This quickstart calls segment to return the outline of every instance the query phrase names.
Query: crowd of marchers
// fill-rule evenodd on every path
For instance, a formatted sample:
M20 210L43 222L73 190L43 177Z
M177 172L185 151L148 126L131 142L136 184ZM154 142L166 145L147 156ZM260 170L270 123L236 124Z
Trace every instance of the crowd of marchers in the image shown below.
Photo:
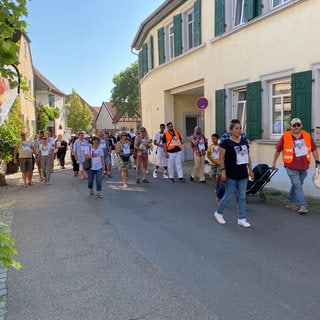
M102 185L102 178L113 178L112 171L117 168L121 172L122 186L125 189L129 188L128 173L131 168L135 171L135 184L149 184L148 173L149 157L153 151L156 157L156 164L151 176L155 179L161 177L171 183L186 181L184 176L182 162L183 140L180 133L175 129L172 121L165 124L160 124L159 130L151 139L145 127L140 127L134 136L122 126L116 137L109 130L97 130L96 135L90 135L82 131L71 135L70 140L60 134L54 139L49 132L40 131L33 139L28 139L25 132L21 132L21 141L14 149L14 162L19 163L24 187L34 186L33 177L33 172L36 165L39 175L39 180L47 185L51 184L51 177L56 159L61 169L65 169L65 160L67 149L70 148L73 175L87 181L90 196L94 196L98 199L103 198ZM234 118L230 123L229 130L220 137L217 133L212 133L210 144L203 133L201 127L196 126L190 138L194 165L188 180L192 182L206 183L207 178L212 182L218 207L214 213L214 217L219 224L225 224L224 211L229 202L236 196L238 225L249 228L251 224L246 220L246 197L248 185L258 179L257 172L252 166L248 139L242 131L241 122ZM313 155L317 169L320 169L319 156L316 145L311 135L304 130L300 119L295 118L290 121L290 129L284 133L277 144L271 169L275 170L278 157L282 153L283 162L291 183L291 188L285 205L289 209L296 210L300 215L309 212L303 190L303 183Z

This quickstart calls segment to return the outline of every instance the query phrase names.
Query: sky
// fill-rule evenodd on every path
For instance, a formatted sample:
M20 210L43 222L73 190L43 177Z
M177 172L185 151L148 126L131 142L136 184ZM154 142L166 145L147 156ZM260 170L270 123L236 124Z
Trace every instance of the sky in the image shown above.
M27 2L28 15L27 20L28 24L27 33L31 41L31 53L34 66L51 82L65 94L70 94L73 88L90 106L101 106L103 101L109 101L113 84L112 80L114 76L124 70L137 60L137 56L131 52L131 45L141 23L145 19L165 1L163 0L74 0L32 0Z

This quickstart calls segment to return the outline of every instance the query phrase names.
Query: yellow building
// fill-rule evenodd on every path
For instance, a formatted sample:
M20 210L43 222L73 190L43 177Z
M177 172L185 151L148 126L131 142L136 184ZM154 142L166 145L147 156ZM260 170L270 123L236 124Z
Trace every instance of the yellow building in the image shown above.
M36 119L34 93L34 77L32 57L30 46L31 39L24 33L18 32L15 36L15 41L19 41L18 63L17 67L20 73L20 77L24 78L29 90L28 92L23 92L21 89L19 95L21 107L21 112L24 121L25 129L31 136L36 132Z
M271 163L275 145L293 117L301 117L305 129L312 132L316 141L320 142L320 136L315 135L314 128L320 125L320 44L315 38L316 30L320 30L320 1L304 0L174 0L166 1L141 23L132 44L132 49L139 52L139 67L141 82L142 120L144 125L152 135L158 130L160 123L172 122L187 142L195 125L200 125L208 138L214 132L221 134L228 130L230 120L234 118L241 120L244 129L250 141L252 159L259 163ZM205 97L209 105L203 110L196 108L196 102L199 97ZM184 155L186 160L192 159L186 143Z

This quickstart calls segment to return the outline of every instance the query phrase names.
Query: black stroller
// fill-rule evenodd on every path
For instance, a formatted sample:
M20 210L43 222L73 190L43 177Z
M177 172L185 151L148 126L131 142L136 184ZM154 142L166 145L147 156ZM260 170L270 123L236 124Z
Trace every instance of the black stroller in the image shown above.
M258 164L253 168L254 176L254 181L252 181L248 180L247 189L246 193L247 195L251 194L254 195L259 192L259 196L262 202L266 202L266 196L263 192L263 189L268 182L270 182L270 181L273 176L278 170L277 168L273 170L273 169L266 164ZM248 196L247 198L247 203L248 201Z

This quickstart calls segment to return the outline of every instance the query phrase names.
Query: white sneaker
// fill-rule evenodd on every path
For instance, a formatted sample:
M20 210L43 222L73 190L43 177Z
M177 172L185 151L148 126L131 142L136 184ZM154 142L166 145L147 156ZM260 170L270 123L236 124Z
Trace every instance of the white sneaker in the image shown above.
M169 176L165 173L163 173L163 179L169 179Z
M222 214L220 214L216 211L214 214L214 216L216 220L219 224L225 224L226 222L224 219Z
M247 222L245 218L243 219L238 219L238 225L240 225L247 228L252 226L250 225L251 224Z
M157 176L157 170L154 170L153 173L153 178L155 178L156 180Z

